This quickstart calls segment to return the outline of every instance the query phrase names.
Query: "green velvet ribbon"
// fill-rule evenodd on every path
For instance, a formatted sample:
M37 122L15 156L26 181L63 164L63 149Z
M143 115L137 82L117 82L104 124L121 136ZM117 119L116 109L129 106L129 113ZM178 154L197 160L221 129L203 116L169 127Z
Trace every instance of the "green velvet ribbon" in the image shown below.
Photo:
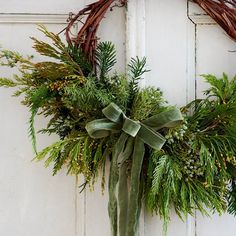
M124 112L115 104L112 103L102 110L103 113L106 118L102 119L98 119L90 122L86 125L86 129L89 135L94 139L107 137L115 133L120 133L120 136L113 149L112 156L112 160L110 169L109 186L109 203L108 208L111 225L112 236L134 236L136 232L139 216L141 206L140 201L140 196L141 192L140 185L141 172L145 151L145 144L156 150L160 150L166 141L164 137L159 133L157 131L164 127L169 128L179 125L183 119L180 110L174 107L151 117L141 122L139 121L135 121L125 116ZM132 158L131 175L130 182L128 186L128 168L129 168L127 160Z

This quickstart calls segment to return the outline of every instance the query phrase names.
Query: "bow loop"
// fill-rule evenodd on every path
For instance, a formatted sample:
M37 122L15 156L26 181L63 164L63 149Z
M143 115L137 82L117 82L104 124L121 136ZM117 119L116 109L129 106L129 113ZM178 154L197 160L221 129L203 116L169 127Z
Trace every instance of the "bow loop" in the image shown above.
M114 122L118 122L121 121L123 117L122 117L124 113L123 112L116 104L112 103L111 103L106 107L102 110L102 111L106 118Z
M90 122L86 125L86 129L90 137L95 138L93 139L103 138L109 136L113 133L118 133L121 129L122 126L118 123L111 122L111 121L105 118L103 119L98 119Z
M144 123L144 124L151 127L156 130L158 130L165 127L167 128L171 128L176 126L180 124L183 120L182 114L181 113L179 109L175 107L173 107L169 109L151 117L142 122Z

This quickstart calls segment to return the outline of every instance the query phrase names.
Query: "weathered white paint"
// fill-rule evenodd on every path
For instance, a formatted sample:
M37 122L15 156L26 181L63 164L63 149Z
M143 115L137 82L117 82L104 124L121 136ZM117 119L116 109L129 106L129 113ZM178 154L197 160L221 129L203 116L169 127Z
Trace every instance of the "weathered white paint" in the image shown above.
M32 13L51 14L67 14L70 12L76 12L82 8L85 4L85 0L71 0L67 1L63 0L43 0L39 1L25 0L21 0L19 5L19 0L9 0L7 1L1 1L0 4L0 13L17 13L28 14Z
M212 218L203 217L199 214L197 214L197 227L196 235L199 236L235 236L236 220L234 219L236 218L231 215L227 215L220 216L216 215L212 216Z
M146 56L146 5L145 0L140 0L138 1L134 0L130 0L128 3L127 7L126 20L126 60L127 64L129 63L131 58L135 58L137 56L141 58ZM145 80L146 75L143 75L143 77L140 83L140 86L143 87L146 85L146 78Z
M236 60L235 53L229 52L235 50L235 45L215 23L195 5L191 3L187 4L186 0L130 0L126 14L124 9L115 9L112 13L108 13L101 27L99 34L102 40L110 40L115 43L118 53L118 59L117 72L125 72L125 61L136 56L147 56L148 66L152 71L147 74L142 84L158 86L163 90L166 97L172 104L182 105L191 100L196 96L200 97L205 86L199 75L203 73L214 73L218 75L224 71L232 76L236 72L234 67ZM87 190L79 194L78 184L83 182L82 178L77 180L62 173L55 177L51 177L51 172L43 168L41 163L37 164L30 161L33 155L30 142L27 138L27 125L28 113L26 109L16 103L16 99L10 97L10 92L1 88L0 97L0 123L1 127L0 140L1 145L0 154L1 161L0 172L0 235L13 236L55 236L109 236L109 221L107 213L107 205L108 197L107 190L104 195L101 195L100 179L93 192ZM30 35L42 38L36 30L35 23L45 23L52 31L59 32L64 26L69 11L75 12L86 4L93 2L93 0L85 0L81 1L73 0L42 0L37 2L30 0L22 0L20 5L17 0L9 0L0 4L0 44L4 47L20 51L26 54L32 54ZM221 217L215 216L211 219L202 218L197 212L196 220L189 216L185 222L181 222L173 212L168 236L223 236L234 236L235 219L228 215ZM143 210L140 222L140 236L152 236L162 235L162 223L158 218ZM39 141L39 146L44 147L57 137L42 137ZM1 68L1 75L11 75L10 71ZM39 117L37 124L40 128L45 121ZM209 44L209 38L213 39Z
M188 15L191 20L196 24L208 24L215 23L215 21L201 9L198 5L191 2L189 2L188 5Z
M67 19L68 19L68 14L23 14L15 13L7 14L3 13L5 14L0 14L0 23L3 24L13 24L11 23L18 24L65 24Z
M220 27L216 25L214 21L204 14L202 12L198 7L191 5L189 9L190 18L196 25L196 33L195 37L196 43L196 56L196 97L202 97L202 91L206 89L204 82L200 75L203 74L213 73L218 76L221 76L223 72L227 73L230 77L235 75L235 66L236 60L235 53L232 52L236 47L235 43L231 40L229 38L226 34ZM202 216L201 214L197 213L196 218L196 236L203 236L207 235L212 236L220 236L222 235L227 236L231 236L235 235L236 220L233 216L226 214L223 216L213 215L210 219Z
M126 20L126 53L127 63L133 57L137 56L142 57L146 56L146 7L145 0L135 1L137 0L130 0L128 3L127 9Z
M128 2L126 16L126 64L130 63L131 58L135 58L137 56L141 58L146 56L146 5L145 0L135 1L137 0L130 0ZM144 236L145 234L145 212L144 207L141 211L139 224L138 227L139 228L138 233L139 236ZM140 83L140 86L143 87L146 85L146 75L143 75L143 77Z
M75 196L76 192L75 185L75 181L73 177L66 176L64 171L52 179L51 170L42 168L42 165L31 161L33 157L31 145L27 134L29 114L26 108L22 107L19 103L19 99L10 97L11 92L1 88L0 97L1 102L0 105L1 114L0 118L1 130L0 139L1 147L0 156L1 160L0 171L0 235L5 235L9 236L14 235L20 236L43 235L58 236L71 235L75 236ZM35 25L17 24L0 24L1 44L4 48L8 48L20 51L26 54L32 54L30 35L38 35ZM53 137L45 137L39 139L39 146L42 147L53 141ZM51 25L51 30L58 31L62 25ZM8 70L3 71L1 67L1 75L12 73ZM46 123L40 118L37 123L41 126Z
M202 91L206 90L206 85L200 75L203 74L213 73L217 76L221 76L222 72L226 73L230 76L235 76L235 66L236 60L235 53L230 52L236 49L236 44L231 40L229 38L223 30L208 16L198 7L194 4L190 3L188 10L188 14L190 19L195 25L195 71L196 77L195 85L196 97L203 97ZM212 218L203 217L200 213L196 213L196 230L195 234L198 236L203 236L207 235L212 236L231 236L235 235L236 222L234 217L230 215L226 214L220 217L217 215L213 215Z
M187 68L187 33L188 27L187 8L187 4L185 0L174 1L172 0L161 0L157 1L153 0L147 0L146 3L146 51L149 67L151 68L151 72L146 75L148 84L160 87L164 92L165 96L171 103L181 105L186 102L186 98L187 84L186 85L187 76L186 72Z
M147 6L146 7L147 11L146 15L147 23L146 33L147 57L151 65L152 72L148 75L146 79L149 84L161 87L169 101L175 104L181 105L185 104L187 100L191 100L194 96L195 84L195 60L194 55L195 49L195 42L194 38L195 26L187 17L187 1L146 1ZM168 235L194 235L194 221L190 215L185 223L181 222L173 213ZM156 235L157 231L161 236L162 222L156 222L158 219L154 217L147 216L146 225L146 235Z

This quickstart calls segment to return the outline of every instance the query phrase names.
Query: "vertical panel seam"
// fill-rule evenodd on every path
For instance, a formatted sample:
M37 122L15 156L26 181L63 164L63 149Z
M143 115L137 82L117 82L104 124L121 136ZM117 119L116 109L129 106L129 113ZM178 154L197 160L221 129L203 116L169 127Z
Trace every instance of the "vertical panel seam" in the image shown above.
M78 178L76 175L75 179L76 177L75 182L75 236L79 235L78 234L78 228L77 226L78 222L78 214L77 210L78 208L78 198L77 200L78 195L77 190Z
M188 19L187 24L188 29L187 32L187 49L186 66L187 68L186 73L186 100L187 104L191 100L196 98L196 74L197 56L196 58L197 50L197 41L196 43L197 38L196 23L191 19L189 14L190 10L189 0L188 2L187 0L186 6L187 14L186 14ZM186 236L196 236L196 211L195 211L193 216L189 215L187 216L186 227Z
M86 201L86 197L87 193L86 195L86 189L84 189L84 236L86 236L86 216L87 212L86 214L87 208Z
M196 80L197 74L197 24L195 24L195 100L197 97L197 78Z
M81 194L79 191L78 184L79 186L79 176L77 176L76 183L75 195L76 199L75 204L76 211L75 218L76 232L75 230L76 236L86 236L86 187ZM79 28L78 29L78 24L76 24L75 29L76 33L78 32ZM83 6L86 6L87 4L87 0L84 0L83 2ZM81 210L80 211L80 206L83 209ZM83 197L79 198L79 195Z
M146 1L144 0L129 0L126 15L126 64L128 64L131 58L137 56L142 57L146 56ZM139 236L144 236L145 234L145 212L144 208L142 208L142 212L140 217L139 226ZM141 87L145 86L145 76L143 76L143 80L140 84Z

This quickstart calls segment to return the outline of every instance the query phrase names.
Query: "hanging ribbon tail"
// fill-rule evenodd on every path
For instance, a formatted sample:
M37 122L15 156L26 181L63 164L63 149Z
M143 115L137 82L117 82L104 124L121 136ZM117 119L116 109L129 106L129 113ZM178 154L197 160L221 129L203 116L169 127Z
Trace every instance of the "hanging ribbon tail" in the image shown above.
M141 122L127 118L122 110L115 104L112 103L102 110L103 113L106 118L102 119L98 119L90 122L85 127L89 135L93 138L103 138L115 133L120 134L120 136L113 149L109 181L109 201L108 208L111 225L112 236L117 236L119 232L119 236L135 236L140 210L140 181L143 162L145 151L145 144L151 148L160 151L166 140L160 133L156 132L162 128L170 128L181 124L183 118L180 110L174 107L149 118ZM127 178L128 180L128 159L132 159L130 189L128 189Z
M117 184L119 180L119 174L118 159L121 154L122 156L122 153L124 149L126 141L127 141L128 135L124 133L123 132L114 147L112 155L112 159L110 168L109 181L109 197L108 210L111 226L111 236L117 236L118 234L118 225L117 227L118 221L118 208L116 192L117 188Z
M119 222L118 220L119 226L119 235L125 235L126 233L126 225L128 221L128 198L129 194L128 193L128 164L127 159L130 158L133 152L134 143L134 139L135 138L129 137L127 141L126 146L124 151L120 156L118 162L119 167L120 165L119 172L118 195L118 202Z
M136 231L139 218L139 203L140 183L140 176L142 168L143 161L145 149L143 141L137 137L135 140L133 155L133 159L131 173L130 190L129 203L128 212L128 216L127 229L126 234L119 236L134 236Z

